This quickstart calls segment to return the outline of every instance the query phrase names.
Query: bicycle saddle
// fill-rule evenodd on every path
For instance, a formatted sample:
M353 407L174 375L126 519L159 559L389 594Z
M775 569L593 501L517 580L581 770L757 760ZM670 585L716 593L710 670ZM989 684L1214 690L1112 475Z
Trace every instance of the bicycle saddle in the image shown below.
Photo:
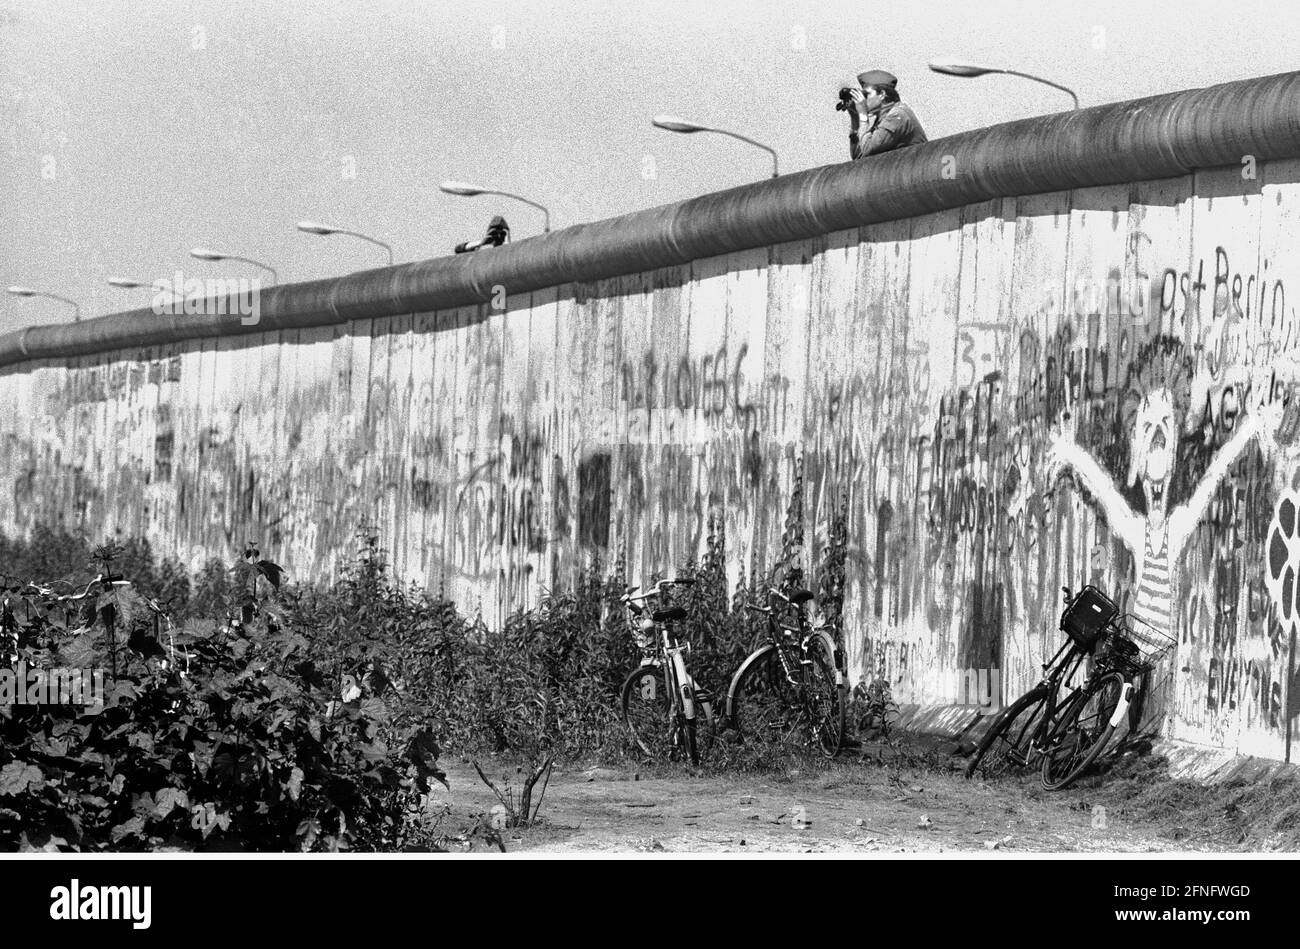
M674 622L686 618L687 614L686 609L680 606L676 606L665 609L657 610L652 613L652 620L657 623Z
M802 589L795 592L790 599L793 604L800 605L814 598L814 594L806 589Z

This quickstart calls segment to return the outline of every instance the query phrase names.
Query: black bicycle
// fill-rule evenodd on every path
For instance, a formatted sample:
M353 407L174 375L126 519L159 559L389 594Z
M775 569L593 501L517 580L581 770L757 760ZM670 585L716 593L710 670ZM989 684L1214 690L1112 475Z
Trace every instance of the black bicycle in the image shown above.
M982 739L965 771L968 779L978 773L987 777L1015 768L1029 767L1041 758L1041 781L1047 790L1063 789L1087 770L1101 754L1117 730L1137 710L1141 695L1136 684L1176 645L1174 639L1130 615L1120 615L1117 605L1091 584L1074 596L1064 587L1066 606L1059 625L1068 638L1049 662L1043 664L1044 679L1000 713ZM1089 657L1093 662L1081 684L1073 686L1062 701L1059 696Z
M812 628L805 606L814 598L812 593L803 589L786 596L777 588L770 589L768 607L748 606L767 617L766 635L733 676L727 696L727 717L745 741L769 740L782 745L797 735L816 745L825 756L834 758L842 747L845 728L845 682L843 657L828 629Z

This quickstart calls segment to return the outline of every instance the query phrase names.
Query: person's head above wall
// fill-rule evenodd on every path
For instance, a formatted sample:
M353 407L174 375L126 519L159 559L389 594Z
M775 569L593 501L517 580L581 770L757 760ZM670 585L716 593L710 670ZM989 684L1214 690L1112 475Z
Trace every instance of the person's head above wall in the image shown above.
M868 100L869 108L873 103L877 96L880 103L895 102L901 100L897 88L898 78L885 70L873 69L864 71L858 74L857 80Z

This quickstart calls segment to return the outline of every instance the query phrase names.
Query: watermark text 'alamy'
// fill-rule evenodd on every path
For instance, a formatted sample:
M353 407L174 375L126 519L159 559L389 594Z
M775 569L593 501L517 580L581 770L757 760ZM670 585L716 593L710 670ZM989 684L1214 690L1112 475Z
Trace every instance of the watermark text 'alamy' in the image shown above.
M172 279L162 279L154 282L155 295L152 304L152 311L158 315L212 315L239 314L242 325L249 326L260 323L260 296L262 288L260 279L208 278L187 277L179 269Z

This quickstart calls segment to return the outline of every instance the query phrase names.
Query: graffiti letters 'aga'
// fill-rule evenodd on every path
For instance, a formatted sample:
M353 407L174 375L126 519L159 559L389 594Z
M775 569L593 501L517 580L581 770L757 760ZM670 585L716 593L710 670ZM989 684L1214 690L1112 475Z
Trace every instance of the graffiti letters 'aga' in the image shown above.
M1269 448L1282 419L1283 403L1279 400L1258 406L1238 422L1234 434L1218 451L1188 501L1168 512L1168 490L1176 461L1176 438L1179 431L1172 392L1162 386L1148 393L1139 406L1131 435L1128 481L1141 487L1146 501L1146 515L1135 513L1099 462L1061 428L1052 434L1048 462L1049 485L1067 465L1097 500L1111 528L1132 553L1137 585L1134 614L1160 631L1172 634L1171 609L1173 569L1226 474L1254 437L1260 436Z

